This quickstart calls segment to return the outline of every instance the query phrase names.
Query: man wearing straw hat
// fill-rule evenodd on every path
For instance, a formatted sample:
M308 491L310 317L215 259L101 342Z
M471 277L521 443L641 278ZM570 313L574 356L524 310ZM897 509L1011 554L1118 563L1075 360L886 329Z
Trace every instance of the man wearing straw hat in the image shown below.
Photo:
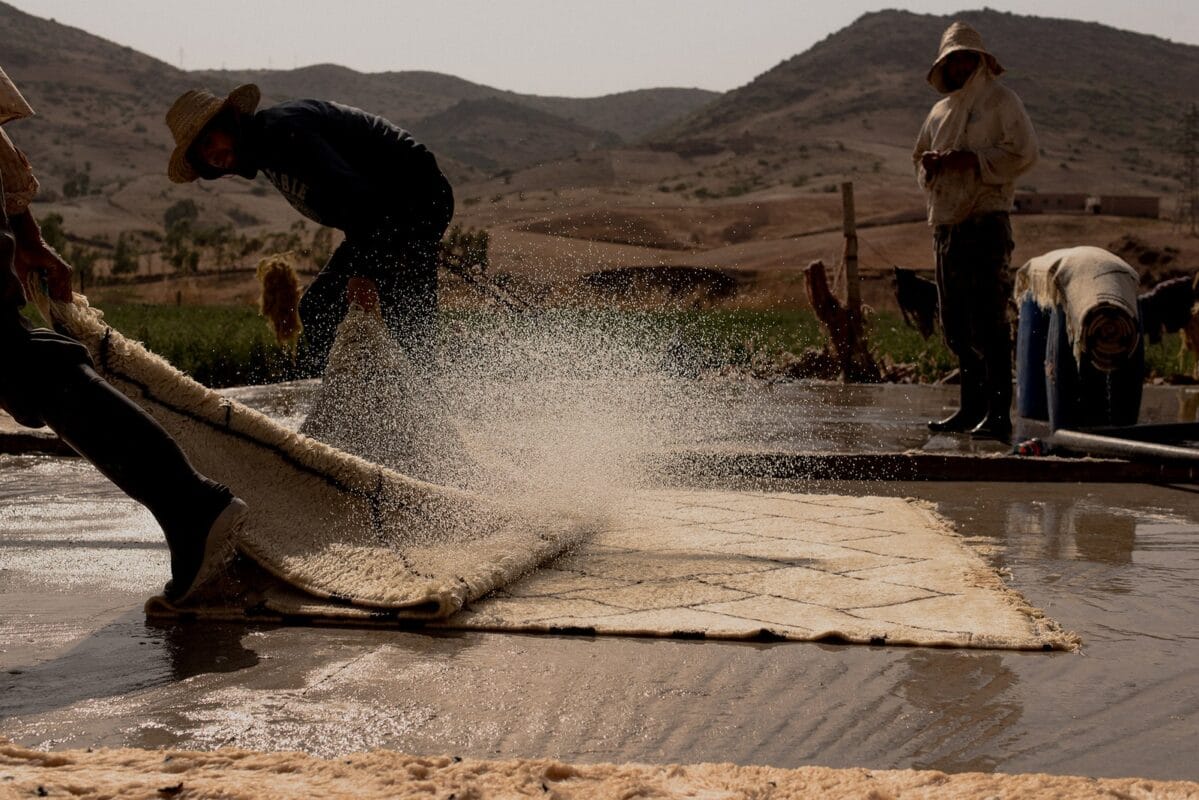
M961 407L947 419L928 423L931 431L966 432L981 438L1010 439L1011 369L1011 337L1007 311L1013 287L1009 264L1013 246L1009 213L1014 197L1014 180L1033 166L1037 158L1037 140L1030 120L1018 96L996 79L1004 69L985 48L981 36L967 24L955 21L942 35L940 51L926 79L944 97L933 106L921 130L912 156L918 180L927 197L928 221L934 228L937 279L942 327L947 344L960 361Z
M223 99L204 90L190 90L178 98L165 117L176 143L167 171L175 183L237 175L252 180L260 170L300 213L317 223L342 230L346 237L302 297L299 310L305 333L305 350L317 367L325 364L336 328L347 311L346 286L351 277L369 277L378 287L381 311L390 330L418 362L426 358L437 305L437 269L440 241L454 212L452 190L430 151L388 120L338 103L310 99L290 101L256 111L261 94L254 84L239 86Z
M39 186L27 160L0 127L0 406L22 425L35 428L47 425L130 496L148 507L162 527L170 550L172 578L163 591L172 602L186 603L194 591L217 572L232 549L233 538L246 519L246 505L228 490L196 472L171 436L149 415L96 374L88 350L75 340L50 330L33 328L20 310L26 303L26 287L40 287L43 281L51 298L71 303L71 269L45 241L28 207ZM0 124L34 115L32 109L0 68Z

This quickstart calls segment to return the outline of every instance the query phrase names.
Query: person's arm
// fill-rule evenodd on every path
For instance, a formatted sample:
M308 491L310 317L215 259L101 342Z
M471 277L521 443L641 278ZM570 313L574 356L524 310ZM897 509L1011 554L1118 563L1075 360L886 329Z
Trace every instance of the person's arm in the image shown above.
M929 128L929 122L932 117L931 113L923 124L912 154L913 163L918 185L923 189L929 186L938 166L938 154L930 150L932 137Z
M1010 183L1033 166L1038 156L1038 141L1030 119L1018 97L1009 92L997 110L1000 132L999 139L992 145L976 152L980 177L985 184L1002 185Z
M38 189L38 183L29 162L4 131L0 128L0 199L7 217L7 226L12 238L12 271L18 280L18 288L23 292L30 271L39 271L45 273L51 297L68 303L71 299L71 269L42 238L40 229L29 210L29 205Z

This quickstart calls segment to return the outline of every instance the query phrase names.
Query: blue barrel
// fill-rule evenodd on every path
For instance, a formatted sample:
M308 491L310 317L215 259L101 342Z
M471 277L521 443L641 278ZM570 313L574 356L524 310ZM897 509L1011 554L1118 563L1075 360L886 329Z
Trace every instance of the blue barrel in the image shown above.
M1137 424L1142 397L1145 361L1143 331L1136 350L1125 365L1107 372L1097 369L1084 358L1081 365L1076 362L1067 331L1066 314L1060 306L1051 310L1045 361L1050 429L1083 429L1101 426L1128 426Z
M1046 376L1046 357L1049 332L1050 312L1039 305L1033 298L1031 293L1026 293L1020 303L1016 348L1017 413L1022 418L1045 421L1049 420L1048 395Z

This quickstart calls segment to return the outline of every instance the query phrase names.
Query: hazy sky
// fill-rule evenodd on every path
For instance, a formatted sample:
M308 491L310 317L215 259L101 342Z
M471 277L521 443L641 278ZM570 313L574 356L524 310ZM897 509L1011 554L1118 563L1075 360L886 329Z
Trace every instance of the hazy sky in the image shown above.
M899 5L915 12L944 14L979 5L935 0L895 3L859 0L407 0L6 0L24 11L71 25L186 68L286 68L330 61L368 72L415 69L443 72L504 89L528 93L588 96L655 86L699 87L723 91L740 85L870 11ZM1199 0L1023 0L992 2L984 4L1007 11L1092 21L1199 45Z

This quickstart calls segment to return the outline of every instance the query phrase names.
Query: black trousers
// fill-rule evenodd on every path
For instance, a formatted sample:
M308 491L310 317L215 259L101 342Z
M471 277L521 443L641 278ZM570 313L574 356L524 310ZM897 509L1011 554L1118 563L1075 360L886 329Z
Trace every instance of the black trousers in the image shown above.
M352 234L336 249L329 261L305 291L299 305L299 312L304 328L304 360L312 372L322 373L339 324L348 310L346 287L351 277L370 278L378 287L381 313L391 332L406 349L415 365L425 364L432 360L438 298L438 268L441 240L453 215L454 205L452 191L448 182L442 177L427 193L425 205L419 208L404 208L384 217L365 231Z
M172 437L155 420L96 373L85 348L74 340L49 330L29 328L14 309L8 309L0 329L0 404L22 425L33 427L48 426L130 497L148 507L173 545L174 533L193 529L196 518L229 501L225 488L198 473Z
M942 225L935 228L936 272L942 327L947 346L960 360L963 407L981 412L1008 415L1011 402L1012 349L1009 310L1013 286L1009 259L1013 248L1009 214L1000 212L975 216L955 225Z

